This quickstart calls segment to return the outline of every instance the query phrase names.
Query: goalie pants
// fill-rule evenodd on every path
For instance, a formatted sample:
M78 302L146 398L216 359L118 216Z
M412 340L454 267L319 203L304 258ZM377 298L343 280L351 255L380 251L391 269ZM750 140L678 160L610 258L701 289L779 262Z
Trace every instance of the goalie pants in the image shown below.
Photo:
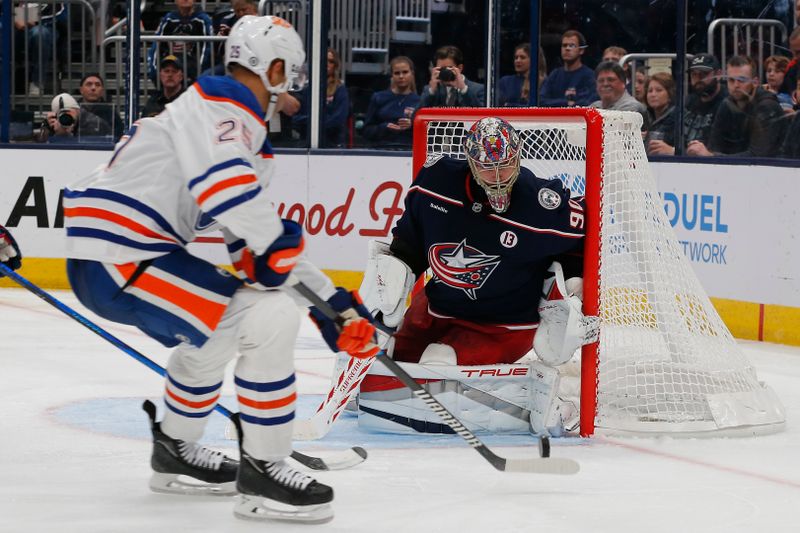
M244 287L239 280L213 265L180 250L155 259L142 271L137 263L118 265L71 259L67 262L68 276L75 293L84 305L104 318L137 327L166 346L177 346L168 360L164 400L167 408L160 427L170 437L196 443L201 438L208 419L220 397L226 364L239 353L234 372L236 389L244 435L242 447L259 460L275 461L290 455L296 395L293 352L300 321L296 306L288 296L279 291L259 291ZM134 282L129 281L134 272L139 273Z
M458 365L483 365L515 362L531 350L537 325L518 326L526 329L511 329L507 326L483 324L450 317L437 316L430 311L427 297L423 289L413 297L409 308L405 314L401 327L394 337L395 342L392 357L397 361L417 363L426 347L434 342L450 345L456 352Z

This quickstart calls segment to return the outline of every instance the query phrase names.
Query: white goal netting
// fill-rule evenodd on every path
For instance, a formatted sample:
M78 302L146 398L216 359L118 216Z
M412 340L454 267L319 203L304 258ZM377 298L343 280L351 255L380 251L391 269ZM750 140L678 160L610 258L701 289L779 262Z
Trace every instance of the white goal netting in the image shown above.
M539 177L564 181L576 197L584 195L588 178L601 182L599 205L587 205L587 216L599 216L599 263L585 277L596 275L601 333L596 349L596 370L585 348L583 364L593 365L581 383L582 429L586 417L592 417L594 431L610 433L659 433L701 435L768 433L782 429L785 419L782 405L770 388L759 382L755 371L719 316L696 277L668 221L645 154L640 131L641 117L635 113L590 111L602 126L601 157L597 165L586 165L587 137L597 144L599 137L587 135L587 119L583 116L537 116L537 110L468 110L469 116L426 117L426 155L442 153L464 159L462 141L467 129L480 116L501 116L511 122L520 133L525 145L521 163ZM585 378L593 374L595 383Z

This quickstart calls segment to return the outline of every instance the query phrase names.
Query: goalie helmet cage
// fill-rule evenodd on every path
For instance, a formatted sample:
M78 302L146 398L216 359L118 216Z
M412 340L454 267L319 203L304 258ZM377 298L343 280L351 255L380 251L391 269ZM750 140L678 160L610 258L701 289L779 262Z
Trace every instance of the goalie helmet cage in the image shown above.
M519 131L524 145L520 162L538 177L562 180L576 196L586 196L586 234L584 250L584 315L600 317L600 340L583 347L581 355L580 434L610 434L694 436L726 436L764 434L783 430L785 415L781 402L769 387L758 381L756 373L703 290L668 221L647 160L640 131L642 119L638 113L578 108L440 108L419 110L414 120L413 175L429 159L441 154L465 160L462 142L469 127L478 119L492 115L507 120Z

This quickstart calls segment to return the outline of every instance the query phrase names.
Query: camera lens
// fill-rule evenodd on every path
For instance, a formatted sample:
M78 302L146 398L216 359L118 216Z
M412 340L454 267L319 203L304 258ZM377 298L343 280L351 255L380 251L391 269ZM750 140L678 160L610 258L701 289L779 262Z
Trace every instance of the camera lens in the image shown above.
M455 79L455 74L450 70L446 68L441 68L439 72L439 80L447 82L456 80Z
M66 110L61 110L58 114L57 119L59 123L62 127L68 127L74 125L75 120L71 114Z

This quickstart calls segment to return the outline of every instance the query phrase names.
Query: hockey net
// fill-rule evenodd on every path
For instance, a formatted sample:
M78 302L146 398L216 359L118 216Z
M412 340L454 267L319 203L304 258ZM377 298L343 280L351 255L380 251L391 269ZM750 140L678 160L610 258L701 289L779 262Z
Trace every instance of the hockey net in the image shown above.
M575 196L586 196L587 223L584 256L584 314L600 317L600 341L583 347L580 356L580 390L581 434L587 436L597 432L611 434L729 435L769 433L783 429L785 416L781 403L769 387L759 382L755 371L714 308L693 271L669 223L647 160L640 131L642 118L637 113L576 109L421 109L414 124L414 172L418 171L427 157L438 154L465 159L462 142L468 128L480 117L497 116L512 122L523 140L522 164L539 177L562 180Z

